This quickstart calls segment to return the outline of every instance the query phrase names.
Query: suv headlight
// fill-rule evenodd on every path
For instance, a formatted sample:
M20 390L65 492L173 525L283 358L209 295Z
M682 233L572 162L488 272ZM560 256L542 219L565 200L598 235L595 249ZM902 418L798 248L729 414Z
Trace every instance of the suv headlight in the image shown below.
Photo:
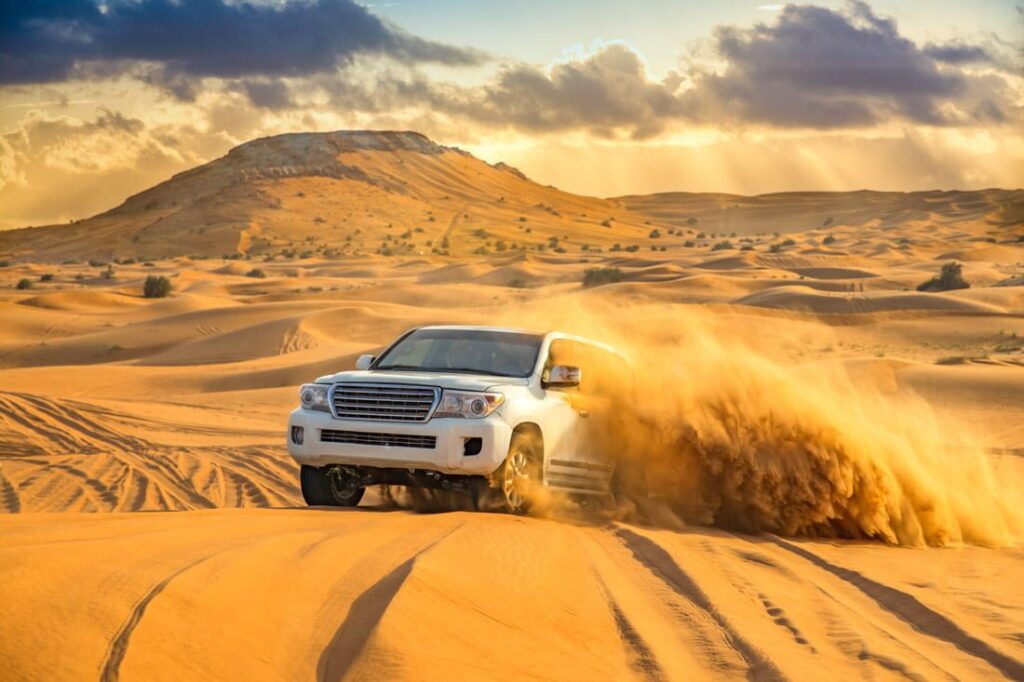
M437 409L432 417L484 418L494 412L504 401L504 396L500 393L479 392L471 391L457 391L444 389Z
M305 384L300 388L299 395L301 408L326 412L330 412L330 408L328 402L328 394L329 386L320 384Z

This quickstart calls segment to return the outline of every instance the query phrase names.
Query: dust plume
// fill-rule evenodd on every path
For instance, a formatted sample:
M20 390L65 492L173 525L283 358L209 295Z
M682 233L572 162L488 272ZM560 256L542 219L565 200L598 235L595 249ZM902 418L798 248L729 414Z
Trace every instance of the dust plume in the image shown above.
M747 531L766 531L789 535L876 539L898 545L1011 544L1020 537L1024 523L1013 491L997 482L983 448L961 428L940 421L927 403L911 394L883 395L872 387L853 382L840 362L794 363L776 359L753 343L738 320L678 306L649 312L630 312L625 320L622 310L538 312L537 318L552 328L566 329L613 345L628 357L634 373L633 382L618 376L616 384L625 388L604 396L586 396L586 377L579 398L590 401L597 430L593 438L618 464L618 484L638 500L659 501L686 522Z

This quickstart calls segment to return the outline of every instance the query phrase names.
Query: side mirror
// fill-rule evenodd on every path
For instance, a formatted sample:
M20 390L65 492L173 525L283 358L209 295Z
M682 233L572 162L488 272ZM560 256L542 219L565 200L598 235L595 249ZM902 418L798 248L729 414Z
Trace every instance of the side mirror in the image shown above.
M550 369L547 380L543 383L547 387L556 387L565 388L578 386L581 380L581 368L567 365L555 365Z
M360 355L355 364L355 368L358 370L368 370L376 358L374 355L368 354Z

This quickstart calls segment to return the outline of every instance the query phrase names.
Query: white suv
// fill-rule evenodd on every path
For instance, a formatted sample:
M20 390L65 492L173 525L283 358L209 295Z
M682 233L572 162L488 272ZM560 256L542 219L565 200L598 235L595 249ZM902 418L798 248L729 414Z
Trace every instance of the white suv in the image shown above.
M519 514L530 508L530 487L540 485L583 494L607 494L613 469L596 446L600 436L589 414L596 401L605 400L629 372L623 358L604 344L557 332L542 334L490 327L433 326L414 329L402 335L379 356L361 355L355 369L321 378L300 388L300 406L289 415L288 451L301 466L301 489L308 505L356 506L368 485L385 484L447 489L469 493L479 508L497 508Z

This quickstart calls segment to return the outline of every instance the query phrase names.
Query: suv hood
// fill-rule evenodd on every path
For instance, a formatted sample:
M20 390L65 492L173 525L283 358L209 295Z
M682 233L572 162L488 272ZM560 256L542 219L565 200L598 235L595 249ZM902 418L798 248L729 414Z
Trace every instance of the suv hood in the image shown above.
M359 382L372 383L405 384L432 386L456 390L483 391L498 385L511 385L524 386L528 385L528 379L524 378L467 374L446 374L431 372L355 370L319 377L315 383Z

